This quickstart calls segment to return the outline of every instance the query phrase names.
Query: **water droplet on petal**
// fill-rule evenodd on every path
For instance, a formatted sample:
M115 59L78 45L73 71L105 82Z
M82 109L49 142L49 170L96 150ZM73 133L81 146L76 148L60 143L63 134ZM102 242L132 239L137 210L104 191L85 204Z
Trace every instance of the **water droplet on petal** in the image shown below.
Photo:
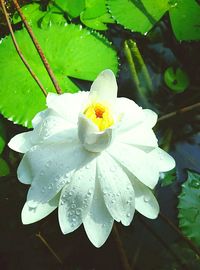
M132 215L129 213L127 213L127 217L130 217Z
M144 201L145 203L146 201L146 203L150 201L151 198L148 196L146 195L143 197Z

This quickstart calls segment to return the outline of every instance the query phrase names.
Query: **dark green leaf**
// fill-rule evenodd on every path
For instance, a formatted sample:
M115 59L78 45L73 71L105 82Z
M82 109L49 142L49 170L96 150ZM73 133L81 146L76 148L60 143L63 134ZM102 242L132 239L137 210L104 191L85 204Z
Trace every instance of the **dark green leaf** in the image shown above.
M182 190L180 195L179 196L179 202L178 206L179 212L178 216L179 220L179 225L184 234L189 238L195 242L200 246L200 231L199 227L200 221L200 175L197 173L193 173L195 172L188 171L188 177L186 181L182 184Z
M0 176L4 176L8 175L10 171L9 167L7 163L4 159L0 158Z
M1 154L5 146L5 134L4 127L2 121L0 121L0 154Z
M166 172L164 172L162 173L160 179L161 177L161 186L163 187L171 185L174 181L175 183L176 177L176 169L173 169L173 170Z

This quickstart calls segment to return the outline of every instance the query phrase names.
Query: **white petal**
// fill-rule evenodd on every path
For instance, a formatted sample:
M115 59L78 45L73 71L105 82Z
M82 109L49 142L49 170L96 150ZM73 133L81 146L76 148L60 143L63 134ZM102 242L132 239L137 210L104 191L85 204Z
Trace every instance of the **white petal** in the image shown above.
M84 91L76 93L75 94L67 93L60 95L49 93L47 97L47 106L55 111L63 118L67 121L72 123L77 124L78 118L79 113L85 108L86 104L88 101L89 92L82 92Z
M33 208L29 207L28 203L26 202L22 210L21 216L23 225L24 224L30 224L38 221L42 219L48 215L52 212L58 207L58 203L60 194L59 194L52 199L52 200L47 203L42 204L42 203L37 206L38 207Z
M135 193L135 207L137 211L148 218L153 219L157 218L159 211L159 207L158 203L151 190L143 184L136 179L133 179L132 177L132 181Z
M134 213L134 191L132 186L127 175L117 163L108 154L104 152L97 159L97 173L100 183L101 187L104 197L105 203L112 217L117 221L121 221L123 225L127 226L131 223Z
M152 160L152 161L156 163L160 172L164 172L172 170L175 166L175 162L174 158L160 148L156 148L153 150L148 154Z
M97 247L101 247L104 244L108 237L112 229L113 223L113 219L109 213L107 209L100 189L99 183L100 182L96 181L96 184L93 198L91 206L89 211L87 215L83 220L84 227L87 235L90 240L93 244L93 245Z
M47 140L47 139L50 140L52 136L54 139L56 136L57 141L58 141L56 134L59 138L60 133L66 131L66 134L69 130L69 132L78 126L73 124L72 124L58 115L57 113L50 109L49 109L45 111L45 116L35 127L33 133L34 131L34 136L35 144L41 143Z
M157 183L159 178L159 170L156 163L147 155L149 154L133 146L128 145L116 142L117 143L114 142L107 150L113 157L115 159L119 162L126 168L142 182L149 187L153 189Z
M104 131L100 132L97 127L92 121L87 118L82 114L79 115L78 128L78 132L79 138L84 148L92 152L100 152L107 148L111 143L113 139L113 134L114 126L111 128L109 128Z
M30 132L25 132L17 135L12 138L8 144L9 147L15 151L22 153L25 153L33 146L32 141L33 131L28 131Z
M134 145L139 147L144 148L146 147L147 149L152 150L152 148L154 148L158 146L158 141L152 129L151 129L139 124L134 129L134 127L131 129L125 132L118 134L118 136L116 138L118 141L123 143L128 144Z
M31 165L29 159L28 159L26 154L25 154L22 159L18 167L17 172L17 176L20 182L26 184L31 184L33 179L33 173Z
M33 206L38 203L44 203L48 201L58 193L64 185L69 184L71 180L72 174L82 166L87 163L95 157L95 155L85 150L79 145L72 145L62 143L64 144L57 144L41 145L31 152L27 152L27 157L31 164L34 177L31 187L28 193L27 199L29 206Z
M113 103L117 97L117 86L116 79L114 73L110 70L107 69L100 73L93 83L90 90L90 100L93 102L103 102L105 101L111 104L113 104Z
M96 159L84 166L74 173L73 177L72 182L69 186L64 187L61 194L61 198L59 204L59 212L58 210L59 218L59 222L62 232L65 234L69 233L75 230L82 224L82 220L87 213L91 203L93 195L96 175Z
M130 130L130 128L132 128L136 126L144 120L144 114L142 108L138 106L135 102L127 98L117 98L116 107L115 109L119 119L120 125L119 129L123 132L123 131Z
M153 128L157 122L158 117L156 113L153 111L149 109L144 109L143 112L145 117L144 120L145 124L151 128Z

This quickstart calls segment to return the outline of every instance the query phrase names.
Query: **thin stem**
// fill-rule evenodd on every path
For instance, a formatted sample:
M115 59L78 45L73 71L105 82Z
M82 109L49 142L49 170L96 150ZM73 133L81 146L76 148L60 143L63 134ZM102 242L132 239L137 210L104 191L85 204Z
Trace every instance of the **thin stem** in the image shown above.
M132 53L133 59L135 62L136 66L138 66L138 72L141 72L142 78L143 76L142 81L146 84L145 87L146 88L147 86L148 90L152 90L152 81L149 74L148 70L145 64L141 54L137 46L137 43L135 41L131 40L127 41L129 42L130 49Z
M52 69L51 68L40 46L34 34L25 17L22 12L17 0L13 0L13 2L24 24L34 44L36 49L37 49L38 54L39 54L42 61L49 75L56 90L58 94L62 94L62 91L56 79Z
M186 266L176 254L166 242L160 237L158 233L154 232L156 231L152 229L152 228L146 221L141 218L139 218L140 221L151 234L160 242L163 246L174 258L180 266L184 269L189 269Z
M114 224L113 229L113 237L115 241L116 246L121 260L122 266L124 270L131 270L128 260L128 259L126 254L121 240L119 234L116 224Z
M10 32L13 43L18 54L21 59L33 78L41 89L44 95L47 96L47 93L45 89L29 65L27 61L20 50L19 46L17 42L10 22L9 16L6 10L4 0L0 0L3 12L5 16L6 21Z
M185 107L173 112L167 114L160 117L159 116L158 122L162 122L160 121L166 120L179 114L191 111L195 109L200 108L200 102L198 102L198 103Z
M39 231L37 234L36 232L36 237L38 237L40 239L50 252L56 259L60 264L64 264L63 263L62 261L56 253L51 247L41 234Z
M170 221L172 220L168 220L170 219L162 213L160 212L159 216L160 216L162 220L168 224L175 232L179 234L179 235L188 245L198 256L199 257L200 257L200 253L199 249L195 246L191 240L184 236L180 230L175 224Z

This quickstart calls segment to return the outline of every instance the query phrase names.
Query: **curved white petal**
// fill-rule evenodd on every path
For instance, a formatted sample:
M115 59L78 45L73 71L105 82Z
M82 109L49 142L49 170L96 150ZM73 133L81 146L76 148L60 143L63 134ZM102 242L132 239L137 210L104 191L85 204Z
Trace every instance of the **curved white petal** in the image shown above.
M119 121L119 128L120 132L123 132L129 130L134 127L135 127L144 120L144 116L143 109L140 107L133 101L127 98L117 98L117 100L115 108L116 114L118 115Z
M68 185L75 170L77 170L82 166L86 164L96 156L83 149L81 145L71 145L63 143L61 144L50 144L48 145L44 144L37 147L32 151L27 153L27 158L30 162L34 178L31 187L28 192L27 199L29 206L34 206L39 203L44 203L48 201L56 195L61 189L64 185Z
M113 219L109 213L106 207L101 191L98 180L97 179L94 194L90 208L89 212L83 220L84 227L87 235L88 237L95 247L99 248L100 247L104 244L108 237L112 229L113 223Z
M25 132L17 135L12 138L8 144L8 146L13 150L22 153L26 153L33 145L32 143L33 131L28 131L30 132Z
M148 218L153 219L157 218L159 211L159 205L155 197L150 189L146 186L133 177L132 178L130 177L131 180L134 188L135 194L135 207L137 211Z
M123 170L120 165L119 165L104 151L97 159L97 174L103 194L106 205L112 217L117 221L121 221L123 225L128 226L131 222L133 218L135 206L134 208L134 191L132 186L127 175Z
M92 102L103 102L105 101L111 104L113 104L114 103L117 97L117 86L116 79L114 74L111 70L107 69L100 73L93 83L90 90L90 94L89 97Z
M98 131L98 127L89 119L84 116L86 115L81 114L79 115L78 128L78 132L79 138L84 148L92 152L100 152L107 148L111 143L113 139L113 134L114 126L103 131Z
M139 125L136 126L136 127L126 131L126 132L121 133L120 132L116 138L118 141L122 143L134 145L143 149L145 148L150 151L151 150L156 147L158 147L158 141L152 129L143 126L145 125Z
M83 91L75 94L67 93L60 95L59 95L53 93L49 93L47 97L47 106L57 112L62 118L71 123L76 124L77 124L78 118L80 111L82 111L86 105L88 101L89 92L85 92Z
M27 155L24 155L18 167L17 172L17 176L20 182L24 184L31 184L33 179L33 174L32 167L28 158L27 159Z
M72 181L70 185L63 188L59 204L59 212L58 210L59 218L59 222L62 232L65 234L69 233L75 230L82 224L82 220L87 213L91 203L93 195L95 183L96 173L96 160L93 161L82 167L74 173Z
M160 148L156 148L150 152L149 152L148 156L149 155L153 162L155 162L155 165L156 163L160 172L165 172L171 170L175 167L175 162L174 158Z
M115 159L120 163L142 182L149 187L153 189L157 183L159 178L159 169L157 168L157 164L147 155L149 154L133 146L120 143L116 142L117 143L114 142L107 150L113 157Z
M149 109L145 109L143 110L144 116L144 122L148 127L153 128L157 122L158 117L156 113L153 111Z
M25 204L22 210L21 217L23 225L24 224L30 224L38 221L42 219L48 215L52 212L58 207L58 203L60 194L57 194L52 200L47 203L42 204L42 203L37 205L37 207L33 208L30 207L27 202Z

